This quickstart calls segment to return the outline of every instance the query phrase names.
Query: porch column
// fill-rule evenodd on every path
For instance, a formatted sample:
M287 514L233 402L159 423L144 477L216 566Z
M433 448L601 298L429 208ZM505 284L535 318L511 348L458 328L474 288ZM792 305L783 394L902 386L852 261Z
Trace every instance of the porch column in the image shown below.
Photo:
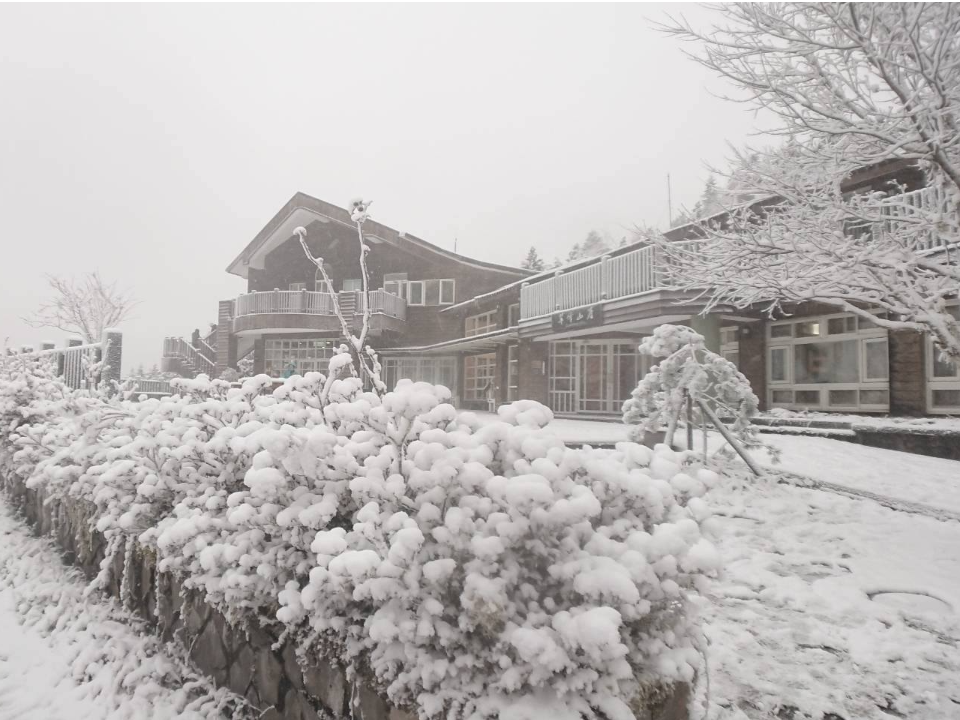
M688 325L696 332L700 334L704 337L706 348L715 353L719 354L721 345L720 330L720 316L715 314L701 315L698 314L691 317Z

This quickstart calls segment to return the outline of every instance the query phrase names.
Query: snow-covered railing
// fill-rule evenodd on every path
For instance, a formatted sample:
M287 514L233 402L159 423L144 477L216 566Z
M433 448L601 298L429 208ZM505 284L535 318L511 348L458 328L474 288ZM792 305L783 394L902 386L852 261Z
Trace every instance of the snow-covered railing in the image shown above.
M191 365L196 372L203 373L212 374L215 367L215 363L213 359L207 357L189 343L181 338L175 337L168 337L164 339L163 357L168 358L178 358L185 361Z
M172 390L168 380L145 379L131 378L135 386L134 397L142 393L147 394L162 394L167 395L172 394Z
M917 190L892 196L882 201L883 215L890 217L882 226L883 230L889 231L895 228L898 222L924 220L928 222L932 214L940 214L946 217L950 212L957 212L951 208L949 198L943 188L938 186L930 186ZM919 243L918 250L930 250L948 244L952 241L930 230ZM960 218L954 217L954 223L959 222Z
M278 313L288 314L334 315L333 297L330 293L301 290L288 291L274 290L248 293L238 296L235 305L235 316ZM406 303L403 299L383 290L374 290L369 293L372 313L382 314L405 320ZM337 294L341 307L353 306L357 314L362 313L362 293L355 291L347 291Z
M374 314L381 314L400 319L405 321L406 309L406 304L403 299L395 295L384 290L380 290L369 291L370 312ZM357 312L362 314L362 293L359 293L360 301L357 305L358 309Z
M56 367L56 374L72 389L95 390L104 379L104 369L109 379L120 379L120 355L122 348L122 335L115 331L108 331L101 342L84 344L80 339L68 339L64 347L58 348L51 342L42 343L39 352L30 346L24 346L19 354L32 354L42 357L52 357ZM96 366L103 361L104 347L108 341L115 345L113 358L114 368L107 367L105 362L101 367Z
M536 283L524 284L521 288L521 319L533 318L606 300L633 295L653 290L660 286L663 261L653 246L645 246L620 255L599 257L591 264L566 272L558 271L554 277Z

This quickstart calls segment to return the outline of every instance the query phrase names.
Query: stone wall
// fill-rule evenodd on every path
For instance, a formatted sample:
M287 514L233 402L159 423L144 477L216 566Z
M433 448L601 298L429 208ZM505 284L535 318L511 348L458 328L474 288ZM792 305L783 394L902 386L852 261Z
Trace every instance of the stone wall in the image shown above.
M298 658L293 642L278 643L281 625L261 626L256 620L234 625L218 610L205 602L201 593L184 587L176 575L157 571L157 557L151 549L134 543L129 558L122 546L114 558L108 592L140 615L165 639L181 642L198 668L221 686L229 687L261 711L262 720L320 720L326 718L352 718L358 720L413 720L415 713L390 706L368 683L350 681L338 663L320 657ZM91 581L96 576L108 550L108 540L92 527L93 506L82 501L47 499L42 491L27 489L21 481L5 482L6 492L40 534L52 536L64 552L65 561L77 565Z

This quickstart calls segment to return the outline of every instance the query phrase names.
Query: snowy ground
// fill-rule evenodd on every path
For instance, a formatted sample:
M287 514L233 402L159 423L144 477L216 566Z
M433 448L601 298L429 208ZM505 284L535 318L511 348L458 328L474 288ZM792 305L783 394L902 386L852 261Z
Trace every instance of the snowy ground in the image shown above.
M960 513L960 462L921 455L870 447L833 439L814 436L763 434L763 440L781 451L779 466L772 465L765 453L757 453L755 459L768 467L783 470L858 490L863 490L906 501L920 503ZM609 444L627 440L627 426L620 423L557 418L549 425L566 443L587 444ZM719 448L723 443L720 437L712 432L709 440L711 449ZM495 415L478 413L483 419L493 421ZM695 436L695 448L701 448L699 431Z
M873 501L750 478L713 490L706 498L715 511L715 540L724 556L725 574L701 606L709 648L711 717L732 720L769 718L842 720L911 718L960 720L960 523L891 510ZM764 439L781 450L781 468L823 481L960 512L960 462L861 446L819 437L764 435ZM621 424L557 419L550 426L569 443L611 443L626 439L626 428ZM721 440L711 435L710 447L718 447ZM769 467L769 459L760 453L756 458Z
M49 540L34 537L0 499L0 720L159 720L167 718L207 719L245 716L235 708L236 696L224 690L215 690L209 681L199 679L182 659L176 645L162 645L136 618L113 602L97 597L83 598L84 579L64 565Z
M711 703L715 718L884 718L960 719L960 524L894 511L870 501L752 479L739 488L714 490L706 498L717 514L716 539L724 559L726 573L702 608L710 650ZM908 594L874 595L883 590Z

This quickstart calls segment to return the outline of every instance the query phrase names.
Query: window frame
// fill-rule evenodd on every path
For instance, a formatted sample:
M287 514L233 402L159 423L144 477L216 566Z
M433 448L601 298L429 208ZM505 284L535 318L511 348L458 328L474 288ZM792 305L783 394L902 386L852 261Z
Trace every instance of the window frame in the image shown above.
M406 284L407 286L407 305L420 307L425 306L425 281L421 280L410 281L408 280ZM414 294L413 290L414 286L419 288L420 299L418 303L413 301Z
M934 392L939 391L960 391L960 363L954 363L954 373L953 377L934 376L935 361L939 352L931 335L927 334L925 340L925 400L926 411L931 414L947 415L960 414L960 405L935 406L933 402ZM954 308L960 308L960 304L951 303L948 307L948 311Z
M456 300L456 279L445 278L447 279L439 279L439 306L446 306L455 304ZM444 287L448 284L450 288L450 300L447 302L444 301Z

